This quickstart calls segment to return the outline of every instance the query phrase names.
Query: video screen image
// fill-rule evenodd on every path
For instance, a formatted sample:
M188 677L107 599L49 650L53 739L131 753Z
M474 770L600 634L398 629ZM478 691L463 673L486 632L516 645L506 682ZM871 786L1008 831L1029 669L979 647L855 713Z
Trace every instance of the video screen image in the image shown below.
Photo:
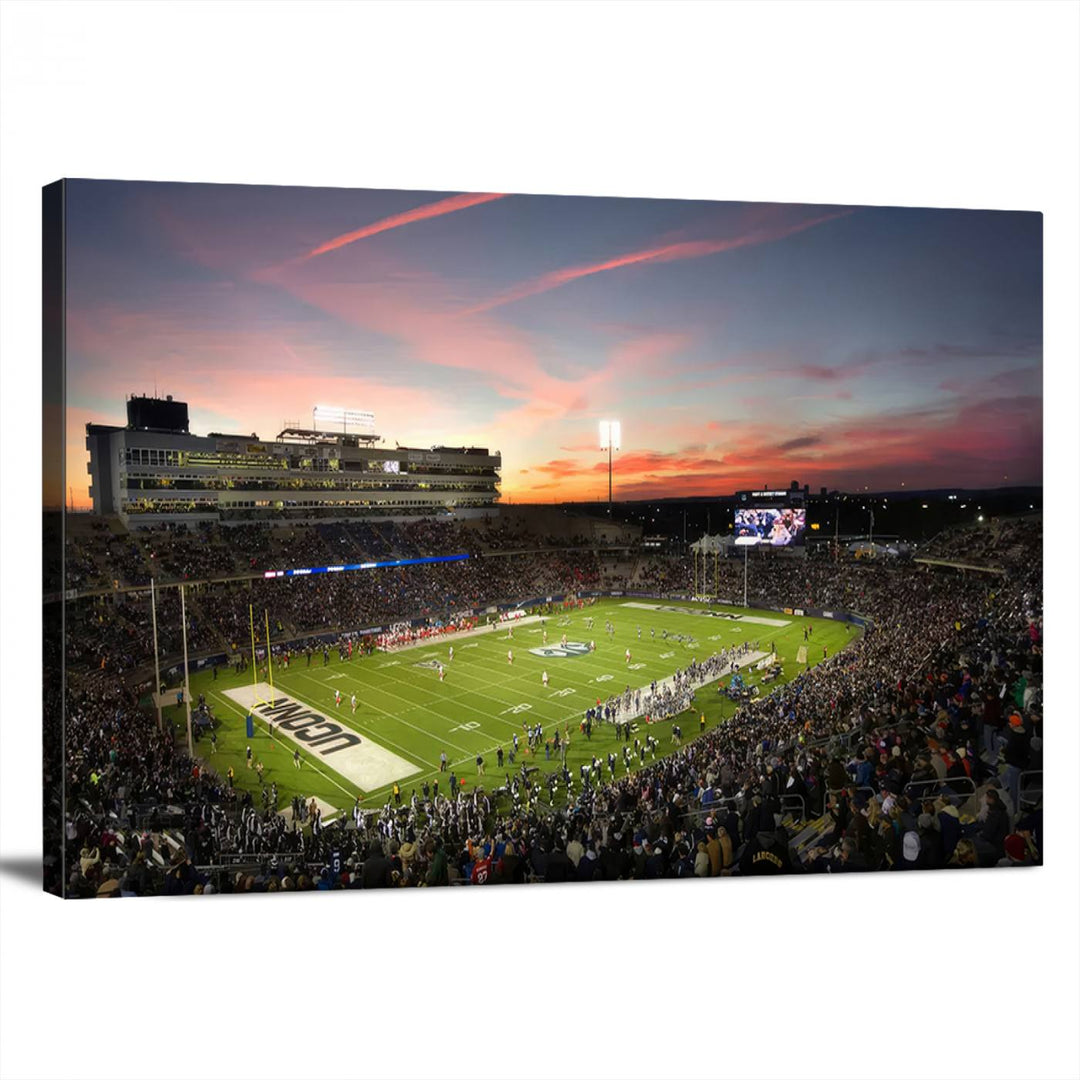
M756 508L737 508L735 518L735 533L737 537L757 537L758 542L780 547L803 543L806 524L806 508L793 508L754 507Z

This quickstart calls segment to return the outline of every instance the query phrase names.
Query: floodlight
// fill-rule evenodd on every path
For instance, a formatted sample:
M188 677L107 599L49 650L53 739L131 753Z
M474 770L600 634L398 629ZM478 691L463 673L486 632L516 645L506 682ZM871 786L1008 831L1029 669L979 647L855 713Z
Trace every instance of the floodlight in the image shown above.
M351 427L355 431L374 433L375 427L375 418L373 412L331 406L317 405L313 410L313 420L316 430L321 429L319 425L327 425L340 426L344 431Z

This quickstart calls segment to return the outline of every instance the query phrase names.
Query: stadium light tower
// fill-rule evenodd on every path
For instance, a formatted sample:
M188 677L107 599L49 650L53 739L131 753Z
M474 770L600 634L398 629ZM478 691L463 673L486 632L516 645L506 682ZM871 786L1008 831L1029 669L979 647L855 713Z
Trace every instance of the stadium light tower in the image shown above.
M613 490L613 451L621 449L621 422L616 420L602 420L599 425L600 441L600 450L608 450L609 468L609 497L608 516L612 516Z
M375 430L375 420L373 412L338 407L334 406L316 405L313 409L313 429L321 430L320 425L335 426L340 425L343 433L347 433L349 425L362 433L373 434Z

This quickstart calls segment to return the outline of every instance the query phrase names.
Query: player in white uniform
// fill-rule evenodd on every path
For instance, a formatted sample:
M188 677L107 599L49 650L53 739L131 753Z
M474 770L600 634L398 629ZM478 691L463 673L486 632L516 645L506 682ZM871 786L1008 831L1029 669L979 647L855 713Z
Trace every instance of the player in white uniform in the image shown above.
M438 667L438 676L440 681L443 681L445 677L445 670L441 663Z
M351 697L351 709L352 713L355 713L357 708L357 699L355 693Z
M626 663L629 664L631 660L631 652L629 648L627 648L625 654Z
M454 650L452 644L449 648L449 660L452 662L454 655Z
M544 687L547 688L548 686L549 680L547 671L545 670L542 675L542 682Z
M512 665L513 661L513 653L512 649L509 649L507 654L508 658L508 664Z
M340 690L335 690L335 703L336 707L340 707L342 702L342 696Z

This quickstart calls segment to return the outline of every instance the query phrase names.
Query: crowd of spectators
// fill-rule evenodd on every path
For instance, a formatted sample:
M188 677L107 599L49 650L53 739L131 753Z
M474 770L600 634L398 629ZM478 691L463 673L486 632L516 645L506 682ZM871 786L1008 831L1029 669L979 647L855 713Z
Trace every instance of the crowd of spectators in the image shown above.
M997 520L944 531L927 544L919 548L919 556L962 561L973 565L1001 568L1009 568L1021 565L1033 546L1042 547L1042 521L1040 516L1019 519Z
M148 585L152 576L158 584L261 574L264 570L417 557L451 553L487 554L513 551L562 550L595 547L595 540L581 535L563 537L526 531L524 526L511 527L498 519L484 518L462 521L429 518L403 522L387 521L329 522L315 525L211 524L139 527L129 533L118 534L99 522L83 528L68 538L66 552L67 588L86 589L106 587Z
M450 563L388 568L270 580L260 579L200 584L185 591L189 655L212 651L235 652L249 639L249 605L267 614L278 636L358 630L414 618L445 621L449 614L498 602L599 589L602 583L599 561L593 552L557 550L527 555L491 555ZM140 591L88 597L69 603L68 663L75 667L99 666L104 662L124 671L153 659L150 592ZM181 650L179 590L166 586L157 589L158 643L161 656L175 659Z
M768 695L742 705L725 724L620 780L583 787L563 808L546 804L538 784L523 778L524 796L509 813L484 792L438 794L427 788L373 811L356 810L327 825L258 805L172 746L112 667L70 680L66 731L68 892L77 896L501 883L1016 865L1041 862L1043 841L1039 788L1028 783L1042 760L1042 649L1041 548L1036 534L1019 532L1012 541L1021 548L1005 578L903 564L871 565L774 559L754 564L754 596L768 602L859 610L875 620L850 646ZM595 569L553 552L523 567L512 558L484 558L439 569L462 578L437 579L437 602L405 568L385 579L337 576L260 586L287 618L314 619L319 612L379 613L445 602L450 595L456 604L539 579L568 585L595 580ZM170 808L182 819L174 839L156 816ZM687 567L676 558L666 566L675 582ZM227 857L244 861L243 869L223 868ZM335 852L343 861L337 873L329 865Z

